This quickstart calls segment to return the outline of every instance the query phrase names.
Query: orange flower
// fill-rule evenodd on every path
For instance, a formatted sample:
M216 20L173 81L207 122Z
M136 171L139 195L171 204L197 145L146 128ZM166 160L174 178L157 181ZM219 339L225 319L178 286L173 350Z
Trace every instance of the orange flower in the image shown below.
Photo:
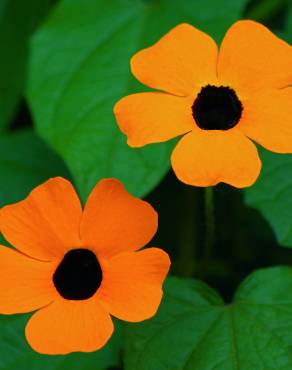
M215 42L206 34L187 24L178 25L163 37L154 45L137 53L131 60L131 69L136 78L145 85L167 92L153 92L134 94L121 99L116 105L114 110L120 129L128 138L128 144L133 147L139 147L150 143L161 142L185 134L174 150L171 158L172 166L178 178L185 183L198 186L208 186L224 182L240 188L252 185L260 174L261 164L255 145L248 139L253 140L272 151L280 153L292 153L292 87L292 47L275 36L265 27L253 21L238 21L228 31L222 43L219 52Z
M18 251L0 245L0 314L11 314L28 312L40 309L30 319L26 327L26 337L32 348L41 353L50 354L64 354L76 351L93 351L102 347L110 338L114 329L110 314L120 319L132 322L144 320L154 315L162 298L162 285L170 265L169 256L160 249L152 248L135 252L151 240L157 229L157 214L149 204L128 194L118 180L106 179L99 182L91 193L83 212L78 197L71 184L66 179L54 178L35 188L24 201L0 209L0 227L4 236Z

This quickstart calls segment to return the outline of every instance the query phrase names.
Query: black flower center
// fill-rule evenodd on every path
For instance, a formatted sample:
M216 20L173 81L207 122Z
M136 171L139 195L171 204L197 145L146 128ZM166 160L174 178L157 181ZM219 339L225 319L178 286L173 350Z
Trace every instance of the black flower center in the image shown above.
M102 279L102 271L99 263L94 253L87 249L73 249L66 253L63 259L57 268L53 276L53 281L57 290L62 297L69 300L82 300L87 299L94 295L101 283Z
M223 86L218 87L216 86L207 85L201 89L201 90L193 104L192 109L193 116L197 124L201 129L208 130L228 130L235 126L240 120L243 108L241 103L234 90L229 87Z

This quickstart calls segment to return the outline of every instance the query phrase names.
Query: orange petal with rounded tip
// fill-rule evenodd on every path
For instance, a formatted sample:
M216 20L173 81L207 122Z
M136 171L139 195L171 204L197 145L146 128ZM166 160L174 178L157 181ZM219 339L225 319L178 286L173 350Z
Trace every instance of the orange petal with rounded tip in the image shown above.
M213 82L216 78L216 70L218 51L217 45L211 37L188 24L180 24L174 28L165 35L154 45L135 54L131 60L131 68L132 72L139 81L146 85L159 90L170 92L176 95L186 96L193 93L193 89L197 86L201 86Z
M0 211L0 229L6 239L19 250L28 255L41 260L53 260L62 256L68 250L80 245L79 232L79 226L82 213L81 205L77 195L73 187L70 182L62 178L52 178L43 184L35 188L26 199L17 203L3 207Z
M209 130L211 131L197 130L184 136L177 145L172 154L171 160L174 171L177 177L183 182L190 185L199 186L211 186L223 182L234 186L240 188L251 186L256 180L260 172L261 164L255 145L237 129L232 129L227 131Z
M67 354L73 352L90 352L95 351L103 347L110 338L114 329L112 321L108 313L102 305L95 298L81 301L75 301L59 299L48 306L36 312L28 322L26 328L26 338L31 347L36 351L43 354L57 355L58 354Z
M245 109L243 118L239 128L249 137L260 144L267 149L279 153L292 153L292 88L288 88L280 90L265 91L259 94L254 95L244 102Z
M149 248L142 251L136 252L126 252L114 257L103 265L103 282L97 294L99 299L106 304L110 313L120 319L132 322L142 321L151 317L156 313L162 297L162 285L170 266L170 261L166 252L156 248Z
M158 224L158 217L156 212L148 203L137 198L129 194L118 180L112 179L103 179L95 187L89 197L86 204L81 224L81 234L83 245L93 249L97 255L108 258L124 251L130 251L139 249L149 242L153 237L156 232Z
M54 300L57 294L53 284L52 277L55 269L55 265L49 262L40 262L24 255L10 248L0 246L0 314L12 314L29 312L45 306Z
M292 47L269 31L266 27L256 22L244 20L235 22L227 32L223 41L219 52L218 69L218 77L226 84L244 91L249 91L260 90L268 87L281 88L292 84Z
M128 145L135 147L139 147L151 143L166 141L180 135L192 130L194 126L194 121L192 117L192 112L191 108L192 104L188 99L181 97L177 97L163 93L141 93L127 96L119 101L115 106L114 111L118 124L121 130L128 138Z

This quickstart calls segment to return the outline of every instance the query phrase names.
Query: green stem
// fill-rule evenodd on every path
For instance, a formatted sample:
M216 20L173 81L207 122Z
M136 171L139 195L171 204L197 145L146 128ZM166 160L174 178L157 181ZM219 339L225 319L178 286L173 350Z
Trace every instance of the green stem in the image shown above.
M208 268L208 263L210 260L212 255L215 238L215 226L214 203L214 192L212 187L206 187L205 190L204 204L205 208L205 225L206 229L205 236L205 241L202 259L201 264L201 275L204 276L206 275Z
M179 233L178 237L179 241L179 246L177 259L175 269L179 276L188 277L192 277L194 274L197 267L197 257L196 253L197 235L197 218L198 196L199 194L196 188L190 187L185 187L180 204L181 206L179 213L178 222L180 227L178 227Z

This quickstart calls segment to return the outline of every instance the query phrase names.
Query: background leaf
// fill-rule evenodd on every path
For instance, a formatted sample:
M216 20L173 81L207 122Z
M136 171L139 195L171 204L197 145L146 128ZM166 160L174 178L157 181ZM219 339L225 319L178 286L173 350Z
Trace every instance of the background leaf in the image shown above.
M164 300L157 316L150 320L138 325L133 325L128 328L128 338L126 348L126 370L214 370L290 370L292 366L291 346L292 312L291 308L292 300L292 269L288 267L279 267L257 271L244 281L238 290L232 304L224 305L220 297L206 285L198 281L170 279L166 285Z
M289 4L289 0L258 0L254 1L254 0L248 2L246 12L245 10L245 15L247 19L253 19L253 20L261 22L263 20L267 21L268 20L272 19L277 14L279 10L283 9L284 6Z
M26 79L28 50L28 39L35 27L42 19L50 7L52 0L29 0L25 1L21 0L2 0L0 4L0 98L0 130L7 126L14 114L23 91Z
M61 159L47 147L47 145L32 132L28 130L0 136L0 171L1 175L0 188L0 207L20 200L27 196L30 191L36 186L47 180L48 178L56 176L63 176L70 179L69 172Z
M291 44L292 36L292 4L290 4L288 8L286 20L286 33L288 40Z
M86 197L97 180L103 177L115 177L120 179L133 194L144 195L154 187L169 168L169 154L173 143L150 145L141 149L131 149L126 145L125 138L118 130L112 111L115 102L124 95L141 89L129 73L129 61L131 56L141 48L154 42L173 26L181 22L188 22L212 34L217 40L221 39L228 26L240 16L245 0L228 1L230 0L180 1L157 0L153 1L131 0L65 0L60 3L44 26L38 31L33 40L28 91L28 97L40 135L62 156L69 167L84 198Z
M280 244L288 247L292 247L292 177L292 155L275 154L260 148L260 155L263 162L262 170L259 178L255 185L249 188L245 189L245 200L248 205L260 211L269 222L271 225L275 233Z

